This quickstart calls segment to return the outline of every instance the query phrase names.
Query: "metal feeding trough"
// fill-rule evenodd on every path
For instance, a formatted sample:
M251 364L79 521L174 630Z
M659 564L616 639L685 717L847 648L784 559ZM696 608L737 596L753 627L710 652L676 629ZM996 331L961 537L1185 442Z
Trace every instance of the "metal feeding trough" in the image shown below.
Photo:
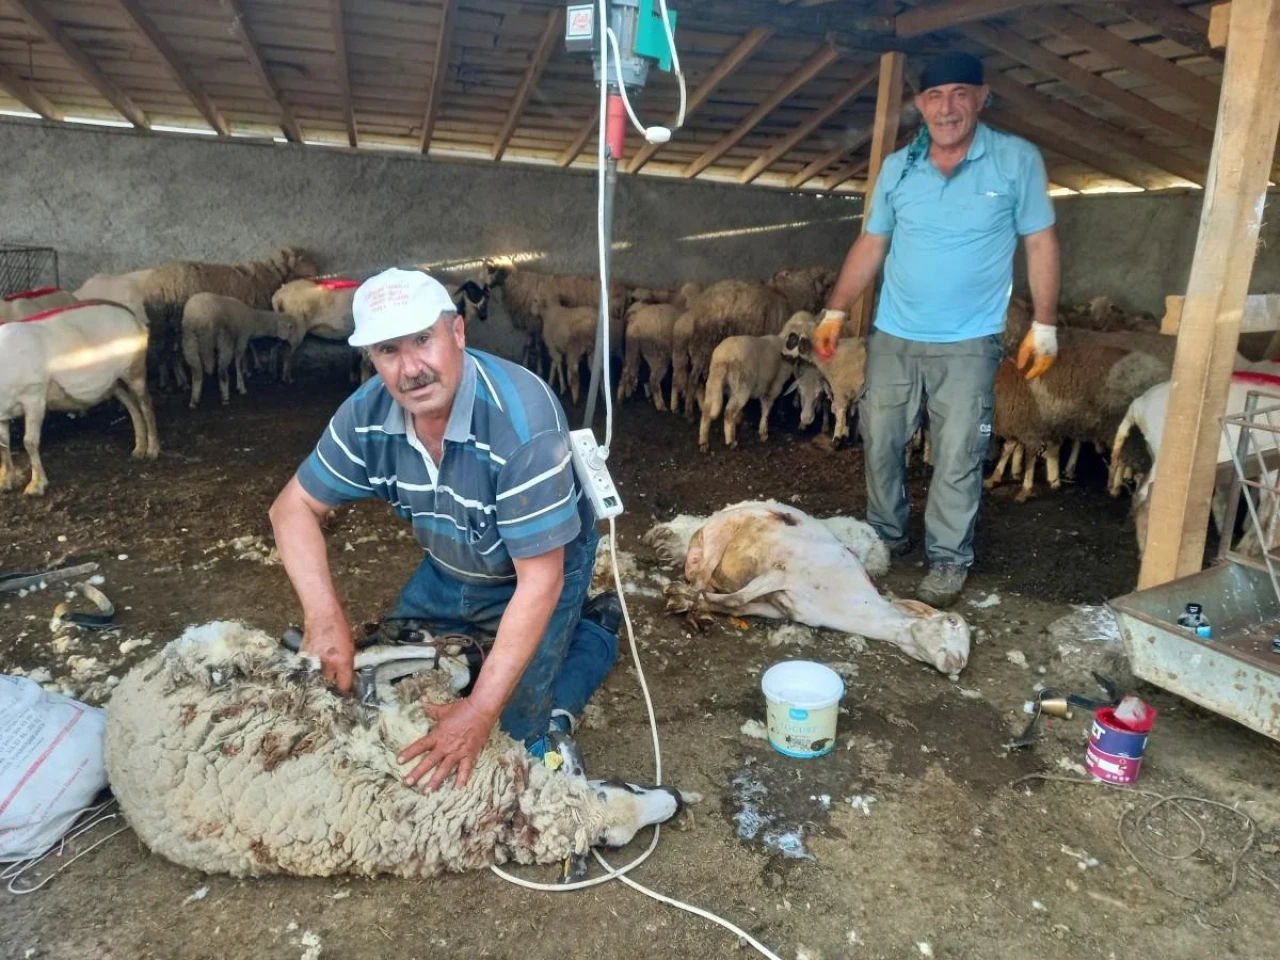
M1249 392L1243 413L1226 417L1223 424L1235 471L1224 515L1218 517L1222 544L1218 563L1204 571L1111 601L1134 675L1280 741L1280 653L1273 652L1273 640L1280 637L1280 476L1275 459L1280 433L1280 407L1270 395L1267 407L1258 407L1259 393ZM1199 603L1213 631L1208 641L1176 623L1188 603ZM1237 508L1243 499L1248 515L1243 537L1234 537Z

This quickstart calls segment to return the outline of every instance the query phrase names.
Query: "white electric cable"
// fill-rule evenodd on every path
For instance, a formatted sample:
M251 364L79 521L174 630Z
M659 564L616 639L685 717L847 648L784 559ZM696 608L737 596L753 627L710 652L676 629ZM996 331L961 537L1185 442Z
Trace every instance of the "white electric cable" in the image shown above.
M615 74L627 114L638 132L643 136L648 137L648 128L641 123L633 109L628 96L622 73L622 59L616 34L611 27L606 29L606 34L609 42L613 49L615 61Z
M675 126L676 130L682 127L685 119L687 95L685 78L680 63L667 6L666 0L659 0L664 29L672 59L672 68L678 81L680 102Z

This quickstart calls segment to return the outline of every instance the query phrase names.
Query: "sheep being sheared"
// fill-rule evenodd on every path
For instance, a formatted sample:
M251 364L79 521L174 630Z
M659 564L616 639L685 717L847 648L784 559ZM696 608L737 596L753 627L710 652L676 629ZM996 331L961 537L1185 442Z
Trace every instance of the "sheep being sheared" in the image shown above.
M692 536L685 562L686 584L671 584L669 609L679 612L710 612L784 619L890 642L907 654L951 675L966 666L970 645L969 627L959 615L941 612L917 601L888 601L877 592L856 553L822 523L796 509L780 505L749 503L723 510L709 518Z
M411 765L396 764L397 753L431 729L419 698L438 704L453 699L441 671L427 670L392 686L379 682L380 704L369 706L328 689L309 659L288 651L262 632L225 620L193 628L129 672L112 695L107 715L106 764L110 785L130 826L152 851L194 871L247 876L277 873L312 876L383 874L419 878L506 862L553 863L597 845L623 846L644 826L669 820L681 809L681 796L671 788L645 789L617 781L601 782L546 768L506 735L495 730L481 753L467 785L422 793L402 782Z

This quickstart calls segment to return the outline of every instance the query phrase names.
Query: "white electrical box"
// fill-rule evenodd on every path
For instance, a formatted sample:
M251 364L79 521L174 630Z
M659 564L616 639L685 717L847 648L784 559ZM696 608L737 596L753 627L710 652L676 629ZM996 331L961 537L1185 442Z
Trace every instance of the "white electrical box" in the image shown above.
M609 473L593 433L589 428L570 431L572 460L577 478L590 502L598 519L607 519L623 513L623 505Z

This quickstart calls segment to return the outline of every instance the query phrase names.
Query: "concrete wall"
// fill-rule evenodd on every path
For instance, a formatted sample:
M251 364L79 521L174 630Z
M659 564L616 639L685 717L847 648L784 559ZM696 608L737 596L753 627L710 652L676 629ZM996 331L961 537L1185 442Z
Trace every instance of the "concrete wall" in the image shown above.
M30 241L58 248L64 285L74 285L93 272L133 270L176 257L232 261L252 258L277 245L296 244L318 252L326 270L359 277L391 264L432 263L442 273L448 265L504 254L530 255L532 269L590 274L596 269L594 174L472 161L425 161L417 157L174 136L143 136L127 131L54 127L36 123L0 122L0 239ZM763 278L784 265L837 265L857 231L861 199L621 176L617 196L614 275L637 283L665 284L730 277Z
M1185 293L1199 225L1203 195L1200 191L1183 194L1149 195L1144 194L1076 196L1055 200L1063 265L1062 303L1083 303L1097 295L1106 294L1122 307L1163 315L1165 295ZM1273 191L1267 199L1250 291L1256 293L1280 293L1280 195ZM1025 270L1020 262L1016 287L1025 288Z

